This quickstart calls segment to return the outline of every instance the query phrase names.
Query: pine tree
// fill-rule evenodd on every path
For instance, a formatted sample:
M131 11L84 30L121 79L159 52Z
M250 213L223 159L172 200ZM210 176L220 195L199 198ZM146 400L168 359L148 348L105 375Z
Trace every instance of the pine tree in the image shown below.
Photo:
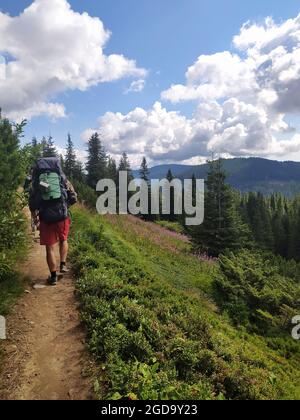
M142 218L147 221L153 221L156 219L156 215L152 215L151 210L151 188L150 171L149 171L147 162L146 157L143 157L140 168L139 173L140 174L140 178L147 183L148 187L148 214L146 215L142 215Z
M31 166L32 167L35 164L37 160L43 156L43 148L41 143L39 143L36 137L33 137L31 143L25 146L22 150L25 152L25 148L27 149L28 156L27 172Z
M205 217L202 225L191 228L190 232L195 249L201 252L205 252L211 256L215 257L227 250L238 250L244 246L249 238L249 232L246 225L242 221L241 217L237 210L237 204L233 193L230 187L225 183L226 179L226 175L222 169L221 160L210 162L210 169L208 173L206 184L205 203Z
M76 156L74 148L74 145L70 134L68 134L66 153L64 163L64 167L65 173L68 178L73 179L74 177L75 170L76 164Z
M140 178L145 181L149 184L150 180L150 171L149 171L147 162L146 157L143 157L143 159L140 168L139 172L140 174Z
M58 158L58 153L53 140L52 136L50 135L48 138L48 139L43 138L42 142L43 150L43 157L45 158L49 158L53 157Z
M91 188L95 189L98 181L106 177L107 171L107 157L104 148L102 144L98 133L94 133L91 137L88 144L88 157L86 166L87 174L87 183Z
M31 144L33 148L34 146L34 148L38 146L38 141L36 137L34 136L32 139Z
M128 177L128 183L130 183L134 178L132 173L131 166L127 155L124 151L120 160L118 171L127 171Z
M11 192L16 191L20 184L22 175L22 165L20 164L21 160L19 134L20 130L14 128L8 119L2 119L0 110L0 157L1 155L0 164L0 196L2 199L1 207L9 203L4 200L5 194L9 194Z
M271 205L270 203L270 207L267 201L261 193L250 193L248 198L247 209L248 217L251 228L255 241L260 247L261 249L270 250L274 250L274 238L272 228Z
M44 135L41 141L42 153L42 157L44 157L46 152L47 146L47 140L45 136Z
M115 159L109 156L108 158L107 173L107 177L112 180L117 184L118 180L118 174L117 165Z
M175 196L174 189L175 188L171 187L170 194L170 214L168 215L163 215L163 218L171 222L175 222L177 220L177 216L175 214ZM170 168L167 173L166 178L170 183L174 180L174 177Z
M73 180L77 181L81 183L86 183L86 176L84 171L84 167L83 163L78 160L75 163L74 169L73 172Z
M172 182L174 179L174 177L170 168L167 173L166 178L169 182Z

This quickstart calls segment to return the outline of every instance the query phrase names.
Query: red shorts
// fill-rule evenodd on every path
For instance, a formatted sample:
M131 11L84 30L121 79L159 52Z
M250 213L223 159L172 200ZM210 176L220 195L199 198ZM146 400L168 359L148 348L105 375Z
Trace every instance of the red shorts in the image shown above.
M71 223L71 218L58 222L49 224L40 220L40 245L51 246L57 244L58 242L67 241L68 239Z

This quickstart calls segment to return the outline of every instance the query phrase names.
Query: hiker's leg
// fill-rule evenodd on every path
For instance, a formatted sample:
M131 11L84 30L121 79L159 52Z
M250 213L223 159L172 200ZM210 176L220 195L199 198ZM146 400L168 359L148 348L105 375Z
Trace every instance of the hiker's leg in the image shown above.
M60 268L62 272L63 272L67 271L65 266L66 264L68 253L69 248L68 241L69 234L71 222L70 218L67 218L67 219L60 223L59 230L59 235L60 243L59 241L60 253L60 260L61 264Z
M66 263L67 259L69 246L68 245L68 241L60 241L60 259L61 263Z
M51 273L56 272L57 268L57 265L55 253L55 245L48 246L47 244L46 249L47 261L49 269Z

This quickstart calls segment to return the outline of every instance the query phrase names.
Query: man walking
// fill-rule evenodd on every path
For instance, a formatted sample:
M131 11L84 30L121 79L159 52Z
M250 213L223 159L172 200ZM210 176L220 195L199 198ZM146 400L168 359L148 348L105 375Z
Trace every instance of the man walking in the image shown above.
M46 255L48 267L51 274L47 282L52 286L55 286L59 278L55 253L55 248L58 243L59 245L60 263L59 274L63 274L68 272L66 264L68 252L68 239L71 223L68 208L77 202L77 195L71 183L67 180L65 175L62 170L59 159L55 158L41 158L38 161L32 175L32 186L29 199L29 205L34 221L40 227L40 244L46 247Z

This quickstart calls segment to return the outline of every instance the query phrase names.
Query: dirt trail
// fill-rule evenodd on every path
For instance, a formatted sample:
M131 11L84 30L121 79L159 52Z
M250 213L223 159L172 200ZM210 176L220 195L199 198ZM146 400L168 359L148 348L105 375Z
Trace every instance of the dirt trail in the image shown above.
M77 303L74 294L74 287L71 275L65 275L57 287L46 287L39 289L32 288L33 284L45 285L48 272L45 260L45 250L34 240L27 262L22 266L22 272L30 281L27 291L20 300L7 320L8 338L4 344L4 365L0 379L0 399L19 400L66 400L79 399L84 400L92 398L90 380L85 376L90 367L85 347L85 336L79 321L78 312L76 308Z

